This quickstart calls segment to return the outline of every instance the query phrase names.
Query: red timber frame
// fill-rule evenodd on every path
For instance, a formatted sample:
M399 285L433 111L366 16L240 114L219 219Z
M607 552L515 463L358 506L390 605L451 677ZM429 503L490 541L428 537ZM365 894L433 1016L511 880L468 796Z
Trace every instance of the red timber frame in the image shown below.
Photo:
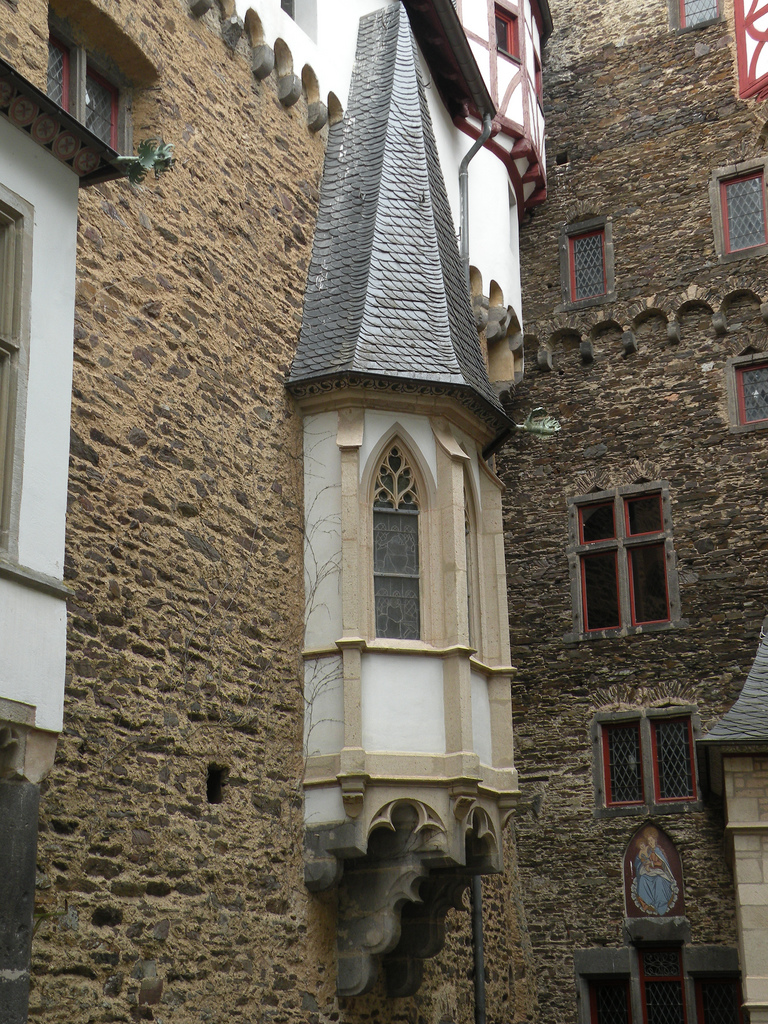
M651 727L651 735L653 770L654 798L657 804L678 803L686 801L692 802L698 799L694 758L694 743L692 725L690 715L679 718L652 719L650 723ZM692 789L691 795L676 795L662 798L660 794L660 773L657 740L657 728L673 723L684 723L687 729L688 741L688 765L691 777Z
M507 170L515 195L519 220L528 211L544 202L547 194L544 153L538 151L533 140L533 126L529 123L528 106L523 100L524 121L523 125L497 113L493 123L492 135L485 147L501 160ZM513 57L520 66L507 88L507 95L493 99L502 109L522 76L524 89L532 88L541 106L543 85L540 61L534 50L533 60L536 81L530 86L525 72L528 42L523 16L522 5L518 6L517 0L486 0L488 12L489 39L485 40L471 31L465 30L469 40L489 50L491 80L496 83L499 52L495 44L495 19L497 15L516 19L518 53L509 55L502 53L501 60ZM479 138L481 129L467 119L472 116L480 120L476 111L468 108L453 119L456 127L473 139ZM532 0L532 12L541 38L545 33L545 25L538 3ZM500 133L516 140L510 151L494 140ZM514 162L522 158L529 159L528 168L522 175ZM532 182L536 185L533 191L526 200L523 187Z
M758 21L768 15L768 0L734 0L734 5L739 81L739 93L741 98L764 99L768 94L768 72L757 77L757 63L768 42L768 33L765 29L758 27ZM750 62L748 57L747 40L748 35L757 43Z
M738 252L746 252L748 247L736 250L731 248L730 237L730 230L727 201L727 191L728 187L739 182L754 179L760 179L761 183L763 226L763 242L757 244L765 244L768 240L768 221L766 217L766 199L764 173L760 170L720 181L720 197L724 247L725 253Z

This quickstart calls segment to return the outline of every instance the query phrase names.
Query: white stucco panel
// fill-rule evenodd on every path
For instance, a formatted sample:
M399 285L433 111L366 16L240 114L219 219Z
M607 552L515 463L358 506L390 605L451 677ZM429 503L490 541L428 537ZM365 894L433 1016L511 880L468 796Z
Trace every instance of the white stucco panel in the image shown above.
M365 653L362 660L362 722L363 746L368 751L410 752L443 754L446 749L443 688L443 661L422 656L397 655Z
M331 824L345 821L346 817L340 787L336 784L326 787L311 787L305 788L304 797L304 821L307 826L317 826L325 824Z
M481 764L492 765L492 741L490 705L487 682L484 676L472 671L471 677L472 734L473 738L473 750L478 754Z
M465 30L472 32L484 39L488 39L488 11L487 0L462 0L461 9L461 19Z
M336 641L342 634L341 566L341 467L339 450L336 442L337 428L337 412L329 412L305 417L304 422L305 543L305 646L310 648L325 646Z
M304 679L304 752L307 757L341 751L344 744L344 703L342 661L340 656L309 659L305 662Z
M66 602L0 577L0 642L2 649L0 660L0 697L33 705L36 709L35 727L40 729L58 732L62 730L66 652Z

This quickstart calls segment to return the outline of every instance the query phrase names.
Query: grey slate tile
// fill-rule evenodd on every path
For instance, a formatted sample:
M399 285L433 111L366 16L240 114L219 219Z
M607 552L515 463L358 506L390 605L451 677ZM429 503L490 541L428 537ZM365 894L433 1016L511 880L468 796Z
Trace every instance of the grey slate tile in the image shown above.
M349 104L343 120L330 130L316 234L308 277L300 340L289 378L289 384L350 372L469 388L506 419L489 380L480 349L455 232L408 19L401 5L392 5L361 19Z
M761 642L756 656L741 693L732 707L712 728L701 742L707 743L758 742L768 739L768 634Z

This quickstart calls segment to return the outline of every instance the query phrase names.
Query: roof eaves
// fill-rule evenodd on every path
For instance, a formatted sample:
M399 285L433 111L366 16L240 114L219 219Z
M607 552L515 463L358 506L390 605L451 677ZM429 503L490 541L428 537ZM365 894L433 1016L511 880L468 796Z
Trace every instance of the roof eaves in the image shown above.
M100 139L19 73L11 64L0 58L0 83L7 81L13 87L2 104L2 91L0 91L0 115L29 136L55 158L68 165L73 172L78 175L81 187L125 176L125 172L117 162L118 153ZM32 134L31 129L40 114L48 114L65 131L71 134L81 145L69 160L53 151L52 147L61 132L47 143L40 141ZM38 109L35 118L27 124L16 124L8 114L9 107L19 95L25 97ZM93 169L81 171L75 169L74 162L84 148L98 157L98 163Z

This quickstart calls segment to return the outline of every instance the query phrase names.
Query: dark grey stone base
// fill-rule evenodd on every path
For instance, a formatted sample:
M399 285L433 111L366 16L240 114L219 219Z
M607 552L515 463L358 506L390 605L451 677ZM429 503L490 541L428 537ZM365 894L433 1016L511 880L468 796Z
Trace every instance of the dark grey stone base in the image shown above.
M26 1024L28 1013L31 945L35 894L39 788L30 782L2 780L0 784L0 1024Z

